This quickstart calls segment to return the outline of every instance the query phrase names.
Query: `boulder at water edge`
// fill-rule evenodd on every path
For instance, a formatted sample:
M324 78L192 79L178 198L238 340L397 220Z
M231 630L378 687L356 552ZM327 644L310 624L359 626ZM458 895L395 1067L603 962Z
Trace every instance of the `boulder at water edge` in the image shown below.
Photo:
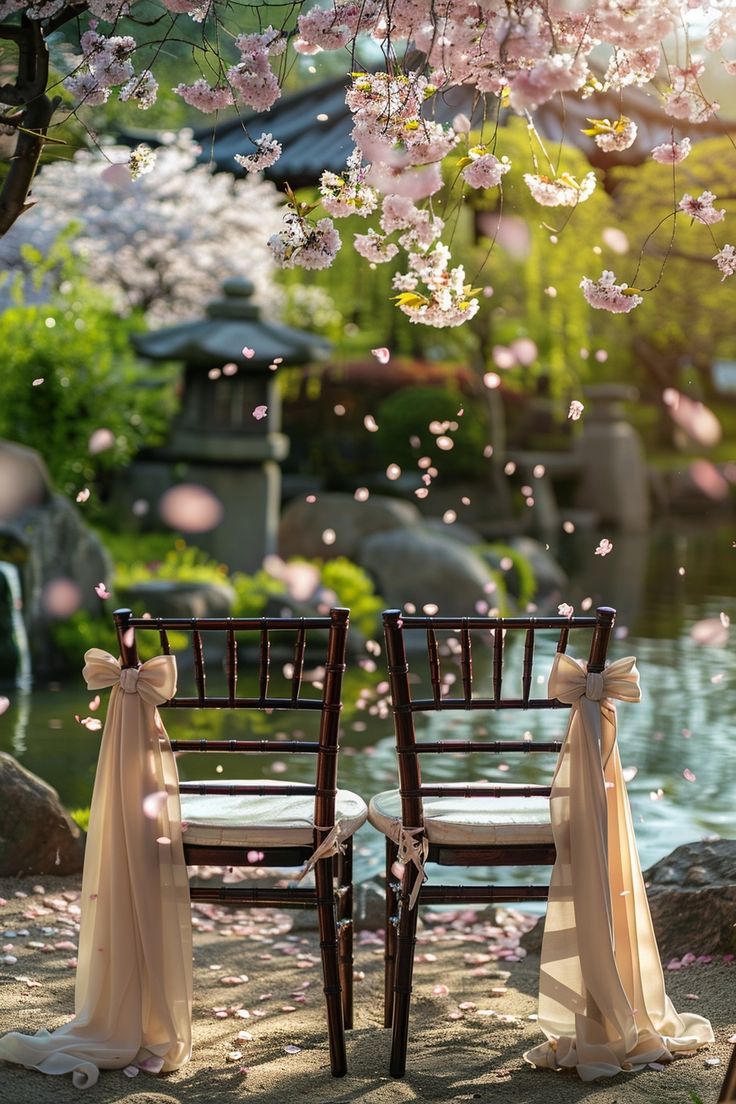
M696 842L682 845L644 872L651 912L661 956L665 958L678 957L691 951L694 955L736 953L736 840L721 839L707 842Z
M82 871L85 836L62 806L55 790L40 778L27 770L9 754L0 752L0 877L45 874L68 875Z
M342 555L355 560L360 542L372 533L415 526L421 522L421 516L414 504L386 496L372 495L365 501L356 501L353 495L342 493L326 493L318 495L315 501L310 503L303 498L292 500L283 510L279 532L279 553L282 558L298 557L332 559ZM330 543L325 542L324 533L334 533L334 540Z
M494 582L492 573L481 557L470 548L428 528L418 527L371 534L358 548L357 561L376 579L376 589L390 606L403 608L405 603L413 603L420 614L425 604L435 604L443 615L472 615L477 602L483 601L492 606L499 597L493 590Z

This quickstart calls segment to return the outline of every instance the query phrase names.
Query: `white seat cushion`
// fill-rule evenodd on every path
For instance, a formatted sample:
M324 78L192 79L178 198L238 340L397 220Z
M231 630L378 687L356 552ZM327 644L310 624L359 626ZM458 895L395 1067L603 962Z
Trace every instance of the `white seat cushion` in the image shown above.
M182 821L186 824L184 844L208 846L250 846L313 845L315 795L307 793L303 796L278 794L258 795L201 795L181 794ZM360 796L348 791L338 789L336 799L336 821L341 823L341 838L348 838L363 824L367 816L367 806ZM284 784L260 779L242 780L226 780L233 784L257 784L270 788ZM306 784L288 783L293 786L309 788Z
M490 797L451 797L427 797L423 799L425 830L426 836L431 843L456 845L461 844L476 846L503 844L553 844L548 798L542 797L521 798L517 797L500 798ZM368 816L370 823L388 837L397 840L401 821L401 807L399 790L381 792L370 801ZM448 788L466 789L475 786L487 786L489 783L448 783Z

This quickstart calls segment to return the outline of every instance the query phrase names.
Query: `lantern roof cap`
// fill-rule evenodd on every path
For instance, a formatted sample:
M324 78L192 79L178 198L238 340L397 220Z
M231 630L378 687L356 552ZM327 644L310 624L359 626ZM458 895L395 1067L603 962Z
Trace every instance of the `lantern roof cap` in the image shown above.
M207 368L232 363L250 370L267 369L276 359L288 365L302 365L327 356L331 349L330 343L318 336L275 321L262 319L259 306L252 300L254 285L248 277L234 276L225 280L222 286L222 295L208 304L205 318L153 331L132 338L136 349L141 355L153 360L178 360ZM253 350L248 357L243 350Z

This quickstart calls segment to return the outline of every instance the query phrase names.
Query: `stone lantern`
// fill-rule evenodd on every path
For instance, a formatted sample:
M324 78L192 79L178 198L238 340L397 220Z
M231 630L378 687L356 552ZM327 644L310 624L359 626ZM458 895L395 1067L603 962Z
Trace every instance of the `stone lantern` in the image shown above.
M218 498L223 508L222 520L215 528L192 536L193 542L233 569L252 572L260 568L265 555L275 552L280 508L280 462L288 455L289 441L281 430L280 398L276 378L280 366L300 366L327 355L331 347L323 339L277 322L261 320L259 308L252 302L253 284L247 278L233 277L223 283L223 297L209 304L204 319L151 332L133 339L138 353L149 359L185 362L181 408L165 446L149 452L136 463L136 487L129 490L152 501L178 482L201 484ZM259 419L252 414L259 405L268 408L265 416Z

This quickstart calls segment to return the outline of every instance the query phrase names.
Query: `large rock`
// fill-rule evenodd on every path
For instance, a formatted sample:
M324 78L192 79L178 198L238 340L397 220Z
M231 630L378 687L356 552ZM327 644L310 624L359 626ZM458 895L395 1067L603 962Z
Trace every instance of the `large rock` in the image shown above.
M736 840L718 840L705 843L697 842L680 846L644 873L653 921L661 955L666 958L692 952L696 954L736 953Z
M145 610L153 617L189 618L194 617L227 617L231 615L236 595L230 586L218 583L164 580L149 580L132 585L124 593L125 602L129 602L137 617Z
M56 791L44 781L23 767L9 754L0 752L0 877L45 874L67 875L77 873L83 868L84 835L61 805Z
M293 500L285 508L282 514L279 533L279 553L282 558L298 557L330 559L342 556L355 560L360 543L371 534L389 530L411 528L421 522L421 515L413 504L386 496L372 495L364 502L356 501L352 495L339 493L318 494L316 501L309 503L303 498ZM330 529L336 535L333 544L324 543L323 534Z
M663 960L679 957L689 952L696 955L736 953L736 840L719 840L706 843L698 842L682 845L643 873L660 954ZM529 953L540 953L544 919L540 919L534 929L523 937L522 944Z
M99 615L104 606L93 589L98 582L110 582L111 561L99 539L88 527L79 508L65 497L51 490L46 469L37 452L0 440L0 486L12 475L20 492L11 499L5 491L0 491L0 538L8 550L5 554L19 565L23 594L23 615L32 652L33 666L36 673L54 668L55 658L50 639L50 626L55 620L64 619L77 610Z
M480 556L470 548L426 528L413 528L373 534L362 541L358 549L357 560L376 580L376 589L390 606L401 608L407 603L413 603L419 613L425 604L436 604L441 615L473 615L477 601L493 603L493 595L484 589L494 583L491 572Z

